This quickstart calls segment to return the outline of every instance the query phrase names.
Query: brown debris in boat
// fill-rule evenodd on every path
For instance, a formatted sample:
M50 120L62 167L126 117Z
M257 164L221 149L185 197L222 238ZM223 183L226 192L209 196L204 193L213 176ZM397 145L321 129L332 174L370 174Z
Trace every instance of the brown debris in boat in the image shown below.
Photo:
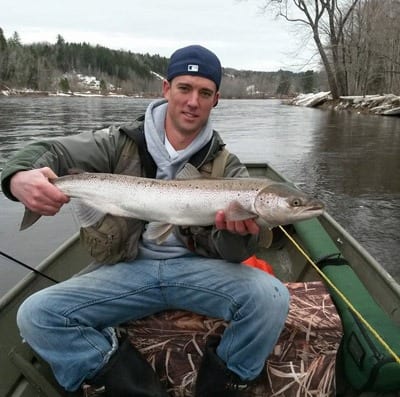
M280 396L335 396L335 382L334 375L336 354L342 334L340 319L325 287L322 282L308 282L306 283L287 283L291 296L290 311L283 331L273 352L268 359L263 372L256 384L250 388L248 395L253 397ZM131 341L142 353L155 369L166 386L171 397L190 397L206 341L209 336L221 335L228 324L222 320L211 318L183 311L175 310L160 313L127 324L127 331Z

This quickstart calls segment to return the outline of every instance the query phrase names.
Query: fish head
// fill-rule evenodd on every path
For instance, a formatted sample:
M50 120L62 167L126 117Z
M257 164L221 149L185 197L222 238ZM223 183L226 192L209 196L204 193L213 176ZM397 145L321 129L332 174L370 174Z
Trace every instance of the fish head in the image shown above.
M254 208L262 223L266 224L271 228L280 225L284 225L311 218L316 217L322 214L324 210L324 205L320 200L313 198L291 185L283 183L276 182L260 190L255 199Z

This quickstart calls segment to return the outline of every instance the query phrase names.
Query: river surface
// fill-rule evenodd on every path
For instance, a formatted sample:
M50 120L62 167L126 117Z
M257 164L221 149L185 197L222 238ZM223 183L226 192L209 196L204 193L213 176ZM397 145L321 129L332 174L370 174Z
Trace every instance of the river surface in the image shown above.
M329 213L347 230L399 281L400 277L400 118L362 115L283 105L277 100L221 100L212 113L215 128L221 133L229 150L235 152L244 162L267 162L299 186L303 190L316 196L325 202ZM31 142L47 137L68 135L98 128L107 125L130 121L144 111L150 100L129 98L98 98L54 97L50 98L0 97L0 171L6 161L20 148ZM34 267L79 227L70 207L66 205L56 217L42 218L35 226L24 232L18 231L23 211L22 205L8 201L0 191L0 250ZM0 255L0 297L28 272Z

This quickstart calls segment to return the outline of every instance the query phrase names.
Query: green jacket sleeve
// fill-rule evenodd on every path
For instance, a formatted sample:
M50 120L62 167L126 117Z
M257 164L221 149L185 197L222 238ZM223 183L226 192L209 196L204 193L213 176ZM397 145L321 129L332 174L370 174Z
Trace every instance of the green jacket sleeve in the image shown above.
M80 170L90 172L112 172L117 162L123 143L126 138L126 134L120 134L118 128L114 127L100 130L93 132L86 132L76 135L44 140L39 142L28 145L17 153L5 166L1 175L1 184L3 193L11 200L16 200L10 192L10 179L15 173L19 171L35 169L47 166L60 176L68 174L71 169Z

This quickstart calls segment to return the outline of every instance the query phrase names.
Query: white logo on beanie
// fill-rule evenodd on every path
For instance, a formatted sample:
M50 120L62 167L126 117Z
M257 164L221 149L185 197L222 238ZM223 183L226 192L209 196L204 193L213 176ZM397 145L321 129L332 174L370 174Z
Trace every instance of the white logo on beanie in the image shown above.
M190 72L198 72L199 70L199 65L195 64L188 64L187 71Z

